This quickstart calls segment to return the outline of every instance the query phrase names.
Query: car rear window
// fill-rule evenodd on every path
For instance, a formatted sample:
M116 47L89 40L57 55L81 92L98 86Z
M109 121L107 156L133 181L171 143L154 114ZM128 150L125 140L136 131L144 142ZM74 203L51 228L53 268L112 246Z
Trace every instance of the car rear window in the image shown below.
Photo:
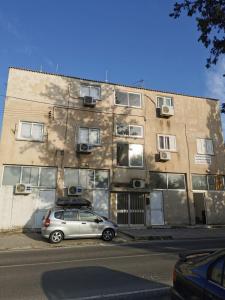
M57 219L63 219L63 211L58 211L54 213L54 217Z

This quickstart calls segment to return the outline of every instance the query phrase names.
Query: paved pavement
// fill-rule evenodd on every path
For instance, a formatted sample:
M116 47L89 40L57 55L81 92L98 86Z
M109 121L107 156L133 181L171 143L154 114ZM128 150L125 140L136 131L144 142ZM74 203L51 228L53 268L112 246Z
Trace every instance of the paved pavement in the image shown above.
M169 239L177 240L190 239L194 239L217 238L224 238L225 236L225 226L219 227L207 226L209 227L199 227L173 228L163 228L141 229L131 229L125 228L121 229L121 232L126 235L135 240L155 240L160 239L158 240Z
M131 243L137 240L179 240L190 239L225 238L225 227L217 228L171 228L137 229L129 229L125 228L121 229L118 235L110 244L115 244ZM23 233L19 232L10 232L6 233L0 233L0 251L8 250L27 249L46 249L54 247L58 247L60 248L65 247L88 246L93 246L95 245L108 244L100 239L85 239L63 240L60 244L54 245L50 244L47 240L42 238L40 233L32 232Z

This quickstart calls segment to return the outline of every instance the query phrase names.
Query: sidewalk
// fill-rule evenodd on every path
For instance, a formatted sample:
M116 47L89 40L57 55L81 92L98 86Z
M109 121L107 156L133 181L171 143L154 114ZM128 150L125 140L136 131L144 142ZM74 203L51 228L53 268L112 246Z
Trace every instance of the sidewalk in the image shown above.
M131 243L138 240L179 240L188 239L225 238L225 227L215 228L214 227L208 228L197 228L189 227L187 228L160 228L144 229L120 228L118 235L110 244L114 244L116 245L124 243ZM5 233L0 233L0 251L15 250L45 249L70 247L91 246L96 246L105 245L108 244L100 239L83 239L65 240L58 244L51 244L45 239L43 239L40 233L32 232L23 233L19 232L9 232Z
M163 240L170 239L179 240L186 239L221 238L225 238L225 226L217 227L209 226L207 227L201 227L171 228L159 228L143 229L121 228L120 231L121 232L134 240Z

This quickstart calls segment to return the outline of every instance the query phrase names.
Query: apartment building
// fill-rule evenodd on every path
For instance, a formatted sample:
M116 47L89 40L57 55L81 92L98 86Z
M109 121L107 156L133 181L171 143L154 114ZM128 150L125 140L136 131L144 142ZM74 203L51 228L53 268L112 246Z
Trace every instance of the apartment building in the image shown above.
M219 104L218 100L123 85L17 68L9 68L0 151L1 180L0 184L0 229L27 228L40 228L42 216L48 208L54 205L57 198L63 196L69 198L79 195L91 201L95 210L101 214L109 217L122 226L152 226L202 224L224 224L225 216L225 188L224 151Z

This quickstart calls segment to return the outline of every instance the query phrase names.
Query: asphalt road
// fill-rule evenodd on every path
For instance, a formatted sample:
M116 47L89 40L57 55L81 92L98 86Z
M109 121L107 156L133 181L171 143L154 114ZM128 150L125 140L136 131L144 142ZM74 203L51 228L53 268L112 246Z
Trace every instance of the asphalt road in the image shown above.
M187 250L191 250L215 248L225 248L225 239L210 239L208 240L161 241L142 242L118 245L104 244L106 245L70 248L59 248L44 250L14 251L0 252L0 299L8 300L33 299L80 299L84 300L95 299L156 299L165 300L169 299L169 288L172 283L172 272L179 253Z

